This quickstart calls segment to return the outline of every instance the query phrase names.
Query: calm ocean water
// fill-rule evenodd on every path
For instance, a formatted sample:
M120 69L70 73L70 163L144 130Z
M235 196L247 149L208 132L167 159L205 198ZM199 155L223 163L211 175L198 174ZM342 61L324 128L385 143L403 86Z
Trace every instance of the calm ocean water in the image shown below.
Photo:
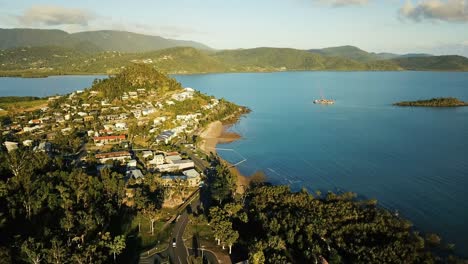
M253 111L231 129L243 136L242 140L222 146L234 151L218 151L222 157L234 163L246 157L247 161L239 165L241 172L248 175L258 170L264 171L273 183L290 185L294 189L305 187L311 191L318 190L353 191L365 198L376 198L382 206L399 212L403 216L410 219L420 231L439 233L446 242L455 243L457 253L468 256L468 175L468 108L400 108L390 105L397 101L446 96L452 96L468 102L468 73L404 72L285 72L281 73L247 74L222 74L175 76L183 85L250 107ZM13 95L31 95L42 96L68 92L90 86L95 76L68 76L39 79L0 78L0 96ZM322 96L337 100L333 106L315 105L311 101Z
M366 198L376 198L382 206L399 212L403 216L412 220L419 230L439 233L447 241L456 244L457 253L468 257L468 108L400 108L392 106L393 102L445 96L453 96L468 102L468 73L402 72L287 72L259 74L224 74L176 76L183 84L251 108L252 112L231 129L241 134L244 139L221 147L236 151L219 151L220 155L233 163L241 160L245 157L247 161L239 165L240 172L249 175L258 170L264 171L272 182L278 184L289 184L294 190L306 186L310 191L319 190L353 191ZM315 105L311 101L322 96L336 100L335 106Z
M101 79L108 77L103 75L97 75L93 76L53 76L45 78L26 78L6 77L0 78L0 96L35 96L42 97L60 94L64 94L90 87L95 78Z

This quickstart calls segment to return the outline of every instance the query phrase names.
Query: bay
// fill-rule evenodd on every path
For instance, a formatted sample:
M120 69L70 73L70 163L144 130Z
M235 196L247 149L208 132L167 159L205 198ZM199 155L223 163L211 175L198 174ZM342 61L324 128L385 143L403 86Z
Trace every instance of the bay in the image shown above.
M445 242L455 243L457 253L468 256L468 165L468 107L456 108L402 108L391 104L400 101L452 96L468 102L468 73L432 72L283 72L285 73L191 75L177 77L183 84L251 108L252 112L230 129L242 135L242 140L218 147L234 151L218 151L221 156L232 163L248 159L237 167L247 176L259 170L267 174L269 181L275 184L287 184L296 190L305 187L310 191L320 190L351 191L365 198L376 198L381 206L394 211L411 220L419 231L439 233ZM337 100L334 105L314 105L313 100L323 97Z

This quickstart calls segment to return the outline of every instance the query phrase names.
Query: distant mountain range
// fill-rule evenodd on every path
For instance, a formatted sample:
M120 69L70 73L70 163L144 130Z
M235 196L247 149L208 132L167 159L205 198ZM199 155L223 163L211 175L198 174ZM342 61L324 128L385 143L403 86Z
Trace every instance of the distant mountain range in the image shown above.
M158 37L118 31L96 31L71 34L58 30L13 29L0 29L0 76L41 76L61 74L112 74L133 63L149 64L160 70L170 73L179 73L246 72L335 70L342 71L391 71L414 70L439 71L468 71L468 58L461 56L435 56L428 54L409 54L401 55L390 53L371 53L352 46L345 46L320 49L302 50L286 48L263 48L228 50L214 50L205 45L196 42L171 40Z
M21 47L31 47L57 45L68 48L84 48L91 52L104 51L137 52L144 52L176 47L191 47L204 50L212 49L204 44L191 41L176 40L163 38L158 36L152 36L122 31L107 30L97 31L91 31L75 33L71 34L61 30L29 29L0 29L0 49L5 49Z
M356 47L347 45L349 46L344 46L332 47L320 49L310 49L309 52L316 53L321 55L328 56L342 57L362 62L400 58L419 57L429 57L434 55L421 53L422 54L406 54L402 55L391 53L373 53L367 52Z

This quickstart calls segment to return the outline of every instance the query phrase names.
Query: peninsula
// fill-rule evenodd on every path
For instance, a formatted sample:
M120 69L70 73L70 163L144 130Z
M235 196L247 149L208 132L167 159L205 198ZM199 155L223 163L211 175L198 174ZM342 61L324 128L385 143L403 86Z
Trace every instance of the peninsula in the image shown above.
M394 103L394 105L399 106L405 106L424 107L453 107L468 106L468 103L460 100L456 98L451 97L441 98L443 97L439 98L433 98L428 100L406 101L405 101Z

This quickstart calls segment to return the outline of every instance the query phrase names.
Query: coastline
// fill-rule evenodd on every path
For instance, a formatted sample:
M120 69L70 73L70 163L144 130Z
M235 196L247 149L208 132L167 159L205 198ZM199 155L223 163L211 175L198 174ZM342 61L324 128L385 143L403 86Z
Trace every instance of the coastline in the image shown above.
M200 149L205 153L208 154L211 152L217 155L216 148L217 144L224 143L230 143L238 140L242 138L239 134L228 131L229 127L234 123L230 123L225 125L220 121L214 121L207 126L200 134L202 140L199 144ZM231 166L231 164L223 159L221 160L229 166L230 171L236 176L236 184L237 188L236 192L240 194L244 193L244 187L249 185L250 181L250 177L244 175L235 167Z

